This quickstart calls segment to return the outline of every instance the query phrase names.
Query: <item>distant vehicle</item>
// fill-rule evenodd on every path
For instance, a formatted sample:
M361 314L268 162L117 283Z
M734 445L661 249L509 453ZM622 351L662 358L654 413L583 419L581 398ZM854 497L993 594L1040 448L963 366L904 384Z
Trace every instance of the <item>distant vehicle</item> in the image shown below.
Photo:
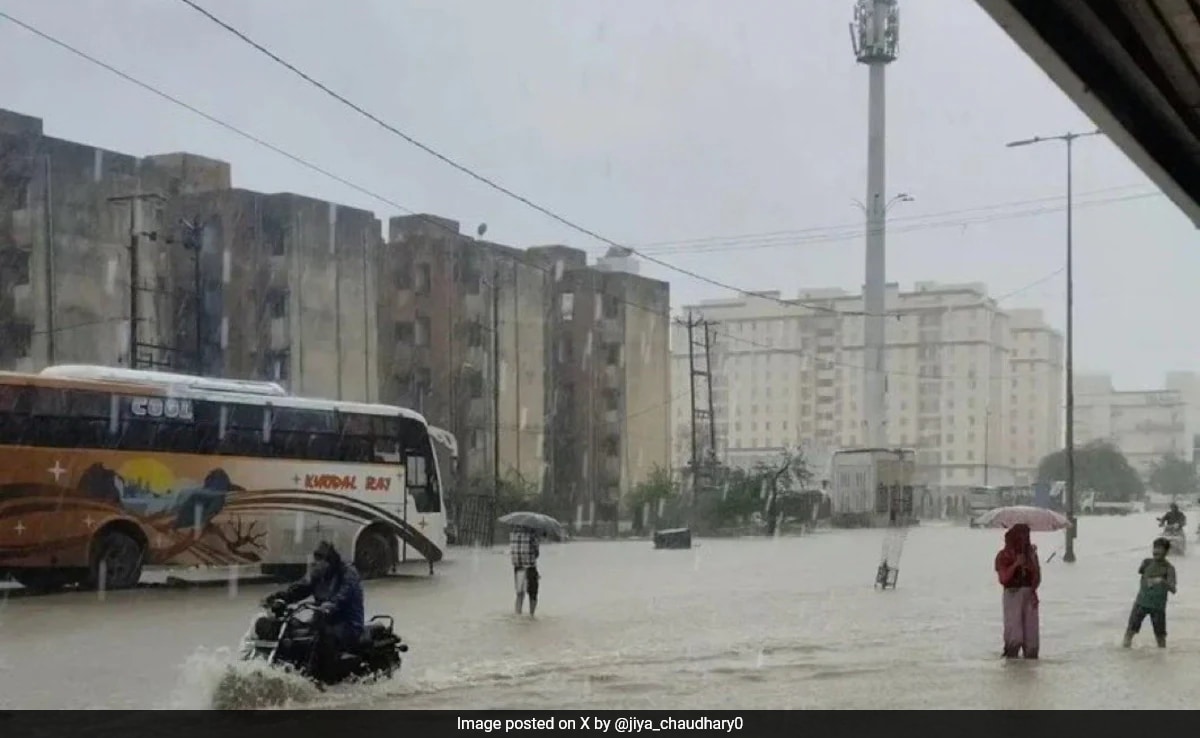
M46 590L73 584L116 589L137 586L144 567L259 566L265 575L295 576L319 539L351 552L363 577L382 576L414 554L433 564L443 558L445 528L439 470L424 417L401 407L302 398L288 395L280 385L91 366L61 366L36 374L0 373L0 575L8 574L27 587Z
M885 527L891 525L908 525L914 523L913 508L915 468L915 452L911 449L858 448L837 450L831 458L831 516L833 525L841 527Z

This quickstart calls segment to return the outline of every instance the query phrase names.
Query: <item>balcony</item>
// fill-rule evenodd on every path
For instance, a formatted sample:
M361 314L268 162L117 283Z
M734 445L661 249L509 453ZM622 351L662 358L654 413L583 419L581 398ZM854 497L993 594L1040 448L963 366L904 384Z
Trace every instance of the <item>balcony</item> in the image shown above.
M602 318L599 322L599 335L601 343L624 343L624 328L622 323L619 319L613 318Z
M281 351L287 349L290 345L290 328L288 318L275 318L270 321L269 338L269 349L273 351Z
M29 249L33 244L37 211L29 208L11 211L11 237L14 244L20 248Z
M269 257L268 270L268 288L274 290L286 290L288 286L289 276L287 257L283 255L273 255Z
M13 305L13 316L16 320L28 323L34 323L34 314L31 283L16 284L12 289Z

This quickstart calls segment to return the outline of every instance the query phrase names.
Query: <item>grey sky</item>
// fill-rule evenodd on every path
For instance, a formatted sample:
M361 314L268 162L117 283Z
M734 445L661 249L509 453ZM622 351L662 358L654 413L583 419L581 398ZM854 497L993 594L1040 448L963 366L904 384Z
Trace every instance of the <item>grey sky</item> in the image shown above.
M747 289L858 288L862 278L861 215L850 203L865 190L866 74L849 49L850 0L665 1L461 0L202 0L205 5L349 97L426 143L584 226L631 245L726 236L719 250L674 247L663 260ZM888 189L917 199L894 210L889 244L889 281L985 281L997 296L1042 279L1063 265L1063 213L1009 218L1014 213L1061 206L1061 201L965 213L954 212L1063 195L1065 154L1057 145L1006 150L1006 140L1091 128L1088 121L970 0L902 0L901 58L889 68ZM0 8L168 92L408 207L460 220L467 233L486 220L489 239L521 246L559 242L602 253L605 247L465 177L324 96L174 0L0 0ZM1200 250L1196 232L1165 198L1150 196L1077 209L1077 365L1081 371L1113 371L1120 386L1157 385L1164 370L1200 368L1200 344L1193 329ZM0 106L44 118L48 134L136 154L186 150L231 161L236 185L258 190L298 192L370 209L386 220L392 209L185 112L0 20ZM1077 144L1076 185L1082 200L1115 199L1152 191L1154 186L1104 138ZM1061 275L1005 300L1005 305L1043 307L1056 327L1063 325L1064 282ZM733 293L649 264L644 273L670 281L675 305ZM745 239L743 234L811 230L797 238Z

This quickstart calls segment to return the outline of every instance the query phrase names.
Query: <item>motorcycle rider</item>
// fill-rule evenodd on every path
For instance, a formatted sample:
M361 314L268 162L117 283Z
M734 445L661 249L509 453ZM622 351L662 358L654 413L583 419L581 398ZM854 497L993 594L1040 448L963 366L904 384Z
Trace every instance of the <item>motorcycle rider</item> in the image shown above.
M1181 531L1185 528L1187 520L1186 516L1180 509L1176 503L1172 503L1167 513L1158 520L1160 526L1167 530L1176 529Z
M264 599L263 604L267 607L275 600L291 603L299 602L311 597L317 606L319 616L313 620L318 632L316 651L317 666L324 672L335 660L339 652L350 650L361 640L364 629L364 597L360 577L354 566L344 561L332 543L323 540L314 550L307 575L301 580Z

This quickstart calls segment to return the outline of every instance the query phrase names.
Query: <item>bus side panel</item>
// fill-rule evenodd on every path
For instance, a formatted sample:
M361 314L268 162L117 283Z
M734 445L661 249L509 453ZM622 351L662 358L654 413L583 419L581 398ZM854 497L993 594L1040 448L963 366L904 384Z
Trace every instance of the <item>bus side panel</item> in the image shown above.
M118 520L145 543L149 565L238 565L303 562L318 540L330 539L350 555L357 532L370 523L384 523L425 556L440 559L442 548L397 513L405 494L403 467L390 464L348 464L224 456L21 447L8 447L8 466L0 471L0 568L39 566L84 566L92 535Z

